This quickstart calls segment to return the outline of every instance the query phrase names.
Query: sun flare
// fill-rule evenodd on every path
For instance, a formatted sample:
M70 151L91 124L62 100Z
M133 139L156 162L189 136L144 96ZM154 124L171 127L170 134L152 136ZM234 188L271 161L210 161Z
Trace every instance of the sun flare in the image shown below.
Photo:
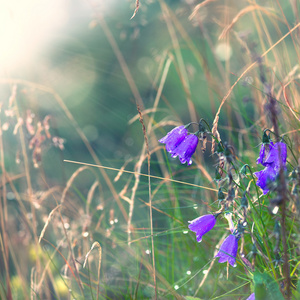
M10 71L25 64L29 61L31 61L46 44L53 34L65 23L67 15L66 2L57 0L41 0L29 0L19 1L15 0L5 1L1 0L0 3L0 41L1 45L0 50L0 71Z

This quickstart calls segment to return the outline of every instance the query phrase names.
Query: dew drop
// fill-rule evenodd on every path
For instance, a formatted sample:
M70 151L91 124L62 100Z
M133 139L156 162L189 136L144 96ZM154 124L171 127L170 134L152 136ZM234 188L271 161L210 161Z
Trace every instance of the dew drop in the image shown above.
M83 232L82 235L84 237L88 237L89 233L87 232Z
M208 270L203 270L203 273L204 275L208 273Z
M146 250L145 251L146 254L150 254L151 252L152 251L148 249Z
M178 284L177 286L176 284L174 287L175 290L178 290L179 288Z
M7 192L7 199L10 200L14 200L15 198L15 196L13 192Z
M68 223L64 223L64 227L65 229L69 229L70 228L70 224Z
M114 220L114 223L118 223L118 219L116 217Z
M182 234L187 234L189 232L186 230L182 232L184 233Z
M279 209L279 207L277 206L275 206L272 211L273 214L277 214L277 213Z
M243 224L244 228L247 224L247 222L244 222Z
M191 275L191 271L189 269L186 273L187 275Z
M229 60L232 54L232 49L230 45L226 43L220 43L216 46L215 51L215 53L218 59L222 61L226 61Z
M233 267L237 267L237 266L236 262Z
M196 205L193 206L194 209L198 209L198 206Z
M110 220L110 224L113 225L114 224L114 220Z

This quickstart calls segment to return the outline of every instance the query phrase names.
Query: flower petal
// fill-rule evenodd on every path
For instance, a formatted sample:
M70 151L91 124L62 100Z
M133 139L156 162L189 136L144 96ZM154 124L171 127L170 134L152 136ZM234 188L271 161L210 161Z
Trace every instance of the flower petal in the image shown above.
M235 266L236 258L238 247L238 240L235 235L231 234L226 238L221 246L219 251L215 257L219 257L219 262L222 263L226 261L228 261L234 268Z
M184 140L172 151L172 157L180 156L179 157L180 161L183 165L186 161L189 166L192 162L191 157L194 153L198 144L198 138L195 134L191 134L187 136L186 136Z
M183 125L175 128L168 133L167 134L167 135L159 140L160 143L162 143L166 144L166 150L171 153L185 138L187 136L188 132L184 125Z
M196 237L198 242L201 242L202 238L203 234L204 235L214 227L216 223L216 217L213 215L205 215L190 221L190 225L188 227L190 230L196 233Z
M255 294L253 293L245 300L255 300Z

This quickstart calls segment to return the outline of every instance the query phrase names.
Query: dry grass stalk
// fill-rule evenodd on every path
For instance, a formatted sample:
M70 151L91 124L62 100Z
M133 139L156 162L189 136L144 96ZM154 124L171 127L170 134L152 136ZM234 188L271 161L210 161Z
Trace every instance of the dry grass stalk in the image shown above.
M123 165L117 175L114 179L114 182L117 182L120 178L124 172L125 168L129 162L130 163L132 160L133 159L128 159Z
M201 8L208 4L209 3L217 1L215 0L204 0L204 1L196 5L192 13L189 17L189 20L191 20L195 17L197 13L200 9Z
M86 214L89 215L89 210L90 204L93 198L96 188L99 187L99 192L101 192L101 186L99 181L97 181L99 180L95 181L89 190L87 195L86 206Z
M63 244L65 241L64 237L58 244L56 248L54 250L52 254L45 267L44 268L42 273L38 284L36 290L39 292L41 288L44 281L46 275L49 270L50 265L53 261L53 259L56 254L58 250Z
M153 178L165 181L168 181L181 184L199 188L201 188L217 192L218 190L211 188L206 187L191 183L181 181L172 179L170 178L165 178L157 176L140 173L125 170L122 172L136 175L137 174L140 176L144 176ZM119 171L119 169L115 168L100 166L93 164L85 163L76 161L64 160L66 162L82 165L99 168L102 168L110 170Z
M92 246L86 255L85 258L83 265L83 269L85 267L88 257L93 249L96 247L98 248L99 254L98 266L98 270L97 291L97 297L96 299L98 300L99 298L100 290L99 292L100 286L100 272L101 268L102 254L102 249L99 243L98 242L94 242Z
M61 206L64 203L66 195L68 191L72 185L76 177L83 171L90 168L86 167L88 166L85 166L81 167L74 172L71 176L66 185L66 186L63 191L61 199Z
M213 259L210 264L209 268L207 270L207 274L206 272L196 291L194 295L195 296L196 296L201 288L205 282L209 274L209 273L213 266L216 260L217 259ZM216 248L214 252L214 258L215 256L218 252L220 247L224 240L226 236L226 234L224 234L217 245L216 244Z
M127 192L129 184L131 183L132 177L130 177L127 182L124 186L122 190L120 191L119 195L122 199L126 201L130 204L131 204L131 202L130 198L129 198L126 196L125 195Z
M131 18L129 19L132 20L133 19L138 11L139 7L139 0L136 0L134 13L133 14Z
M234 88L244 75L254 67L257 63L257 61L256 61L251 64L245 68L245 69L242 73L230 88L227 93L223 98L214 119L213 124L212 132L213 134L217 131L219 116L222 108L228 98L232 92ZM275 47L279 44L288 36L295 30L299 27L300 27L300 23L298 23L286 34L283 36L267 50L261 55L261 59L262 58L268 54ZM215 144L213 140L212 149L213 151L214 149Z
M224 28L218 39L220 40L225 38L225 37L230 29L231 30L234 25L238 22L240 18L251 11L260 10L267 14L271 13L268 10L258 5L249 5L240 11L233 19L229 25Z
M27 86L31 88L39 90L52 95L58 104L62 109L82 140L89 152L93 158L96 164L102 165L100 161L95 152L91 146L87 138L81 129L71 113L60 96L56 91L49 87L22 79L6 78L0 78L0 83L5 84L18 84ZM127 221L128 217L127 213L119 198L117 193L110 179L104 170L100 170L101 173L104 179L119 207L123 215L125 220ZM28 159L26 152L24 157L25 165L25 173L28 179L29 175L27 171ZM23 133L20 133L21 138L21 142L23 154L26 150L24 142L24 137ZM17 108L17 117L19 117L18 110ZM29 189L31 192L31 183ZM24 148L22 147L24 143Z
M143 110L143 115L148 115L148 114L157 112L157 108L151 108ZM131 118L128 122L129 125L133 124L135 121L139 120L139 114L136 114L135 116Z
M153 276L155 291L155 299L157 299L157 291L156 278L155 257L155 252L153 234L153 224L152 205L151 184L151 178L152 177L148 176L148 185L149 197L150 217L150 230L151 234L152 254L153 275ZM149 149L148 139L145 125L143 120L143 116L141 111L138 105L137 104L137 109L139 113L140 117L140 123L141 121L144 136L146 148L148 164L148 175L150 175L150 161L151 157ZM159 97L157 97L155 103L158 103ZM155 104L154 107L156 107ZM148 123L151 124L151 122Z
M40 242L38 243L40 243L44 236L46 230L49 224L52 217L57 209L61 208L62 205L60 204L54 208L50 213L48 216L48 217L42 230L38 241Z
M36 298L36 293L35 289L36 285L36 269L34 266L31 270L30 281L31 298L31 300L35 300Z
M52 187L47 190L43 191L39 193L40 195L38 200L38 204L41 205L44 200L48 198L48 197L56 192L60 192L62 189L62 187L60 186L54 186Z
M162 0L159 1L162 10L163 16L167 26L169 34L171 38L173 47L175 54L176 59L178 66L178 74L181 81L186 96L186 100L190 116L191 121L196 122L197 122L198 118L196 114L196 110L193 101L192 103L191 95L190 86L187 73L181 51L181 49L176 33L175 29L172 23L172 17L169 9L165 2ZM170 52L169 56L172 60L172 56Z

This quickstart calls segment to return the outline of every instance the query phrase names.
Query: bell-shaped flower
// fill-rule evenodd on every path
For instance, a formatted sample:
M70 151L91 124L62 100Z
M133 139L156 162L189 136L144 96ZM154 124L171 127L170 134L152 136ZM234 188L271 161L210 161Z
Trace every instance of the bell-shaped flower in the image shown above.
M201 242L202 238L203 234L204 235L214 227L216 223L216 218L214 215L208 214L210 215L205 215L197 218L192 221L189 221L190 225L188 227L190 230L196 233L196 236L197 242Z
M165 144L166 146L166 150L171 153L180 143L184 140L188 133L188 131L184 125L181 125L168 132L166 136L160 139L159 142Z
M232 265L234 268L236 265L236 258L238 247L238 238L233 234L231 234L225 239L221 246L219 251L215 257L219 257L219 263L222 263L228 261L230 265Z
M187 162L188 165L192 165L192 161L191 157L194 153L198 144L198 142L199 140L197 135L195 134L191 134L187 136L186 136L182 142L173 150L171 151L171 155L173 158L178 156L181 163L183 164Z
M265 154L260 154L259 158L257 159L262 165L266 167L264 170L253 173L258 179L256 183L263 191L264 194L267 194L269 192L268 183L275 180L279 172L281 165L284 169L286 167L287 147L285 143L281 142L274 144L270 141L269 147L269 151L265 159ZM262 153L262 148L261 151Z

